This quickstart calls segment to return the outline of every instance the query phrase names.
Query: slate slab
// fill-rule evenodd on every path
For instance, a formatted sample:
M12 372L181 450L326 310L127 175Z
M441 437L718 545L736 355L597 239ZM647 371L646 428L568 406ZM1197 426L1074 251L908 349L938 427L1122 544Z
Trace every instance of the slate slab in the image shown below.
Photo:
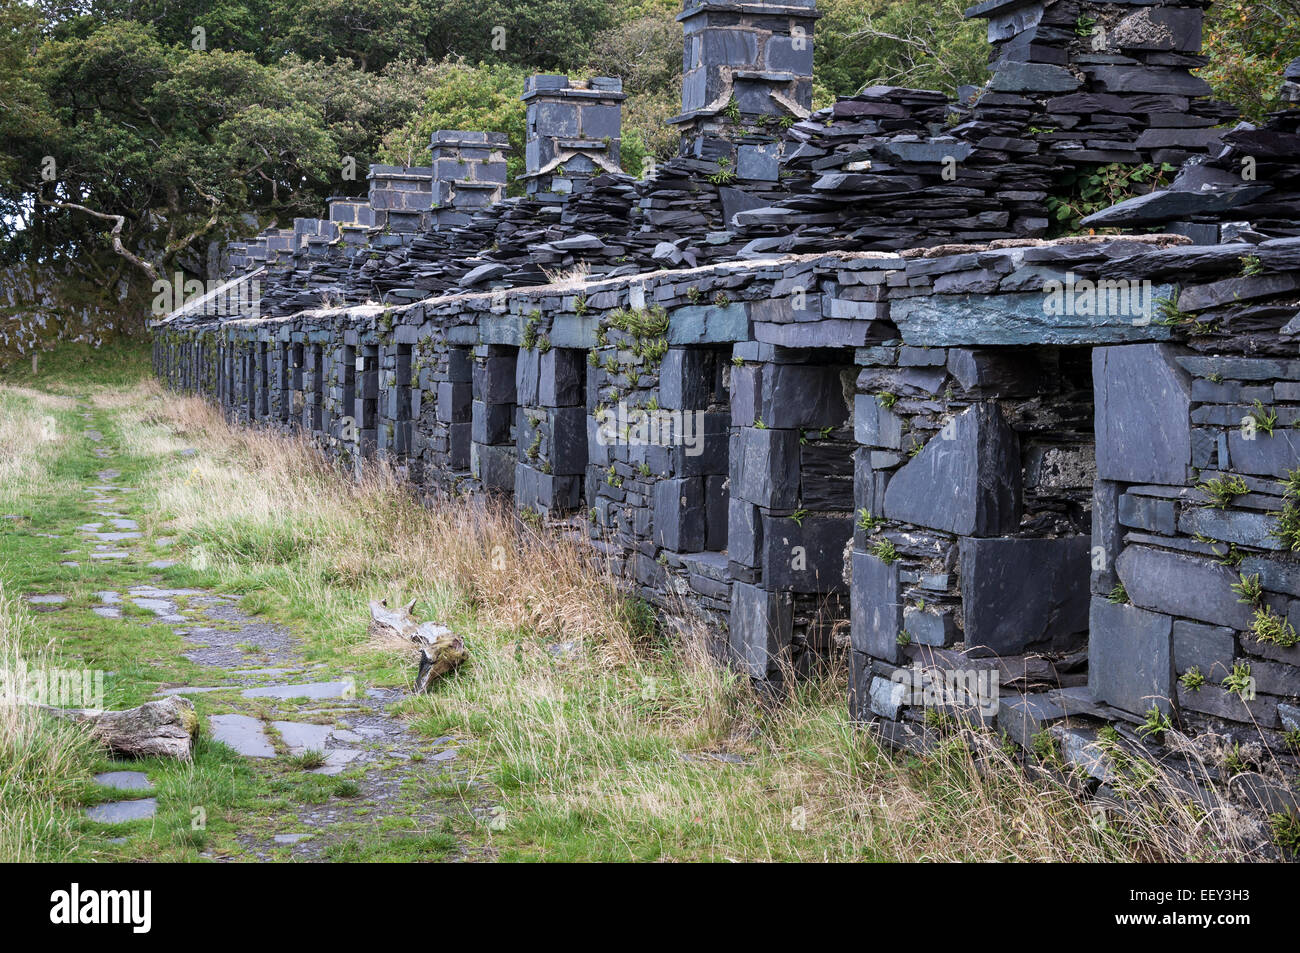
M245 757L262 758L275 758L275 750L265 733L260 720L245 715L235 714L211 715L212 736L213 740L226 744Z
M1056 539L963 538L959 545L964 632L967 649L984 649L999 655L1018 655L1036 646L1065 643L1088 628L1090 565L1090 536L1079 536Z
M1167 616L1128 605L1114 604L1101 597L1094 597L1091 602L1089 646L1089 686L1098 700L1135 714L1144 713L1154 706L1167 713L1171 708L1173 678L1171 652L1172 620Z
M106 803L89 807L85 811L87 818L98 823L111 824L149 818L155 816L157 809L157 803L155 798L138 799Z
M884 515L891 519L961 535L995 536L1016 531L1021 517L1021 469L1018 437L1005 421L996 404L982 403L970 407L951 420L950 428L930 438L919 453L893 475L885 492Z
M1189 419L1191 400L1191 378L1174 362L1175 350L1166 346L1151 344L1098 348L1093 353L1097 467L1099 479L1181 486L1186 481L1191 455L1191 437Z

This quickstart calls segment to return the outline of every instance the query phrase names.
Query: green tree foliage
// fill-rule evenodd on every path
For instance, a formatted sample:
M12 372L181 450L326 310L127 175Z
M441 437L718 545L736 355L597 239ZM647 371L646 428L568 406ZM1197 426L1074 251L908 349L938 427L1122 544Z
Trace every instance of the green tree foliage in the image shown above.
M523 81L530 72L621 76L625 86L623 166L635 175L649 156L668 157L677 149L677 130L667 123L680 105L681 50L680 0L0 0L0 261L45 262L83 270L103 289L123 278L139 281L149 269L202 272L209 245L299 216L319 215L328 194L361 193L368 162L427 163L428 135L440 128L504 131L511 138L511 176L522 173L524 137ZM946 90L987 77L984 23L961 19L964 0L821 0L814 36L816 105L876 82ZM1208 16L1205 49L1216 61L1202 71L1219 94L1255 118L1275 107L1281 66L1300 52L1300 0L1219 0ZM355 160L356 178L342 177L349 157ZM121 248L110 240L117 222Z
M982 84L987 77L988 47L984 20L964 21L962 11L971 4L962 0L819 0L818 8L823 14L815 29L815 102L819 107L831 104L836 96L852 95L868 85L880 84L939 90L951 94L961 84Z
M1211 59L1199 74L1210 83L1216 96L1238 108L1246 118L1259 123L1268 111L1283 108L1278 96L1283 68L1300 54L1300 0L1219 0L1206 13L1203 50Z
M420 73L425 91L417 113L405 124L388 132L383 138L381 156L384 161L396 164L417 165L428 161L431 134L437 130L487 130L507 133L512 150L507 156L508 175L513 183L524 172L525 105L520 98L529 69L506 64L473 66L460 61L446 61Z

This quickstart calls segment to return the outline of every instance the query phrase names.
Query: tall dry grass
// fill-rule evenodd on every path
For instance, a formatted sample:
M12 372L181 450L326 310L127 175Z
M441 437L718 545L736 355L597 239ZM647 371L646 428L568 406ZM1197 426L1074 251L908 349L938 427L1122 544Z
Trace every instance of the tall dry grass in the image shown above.
M61 424L55 412L68 410L75 406L75 400L24 388L0 385L0 510L9 511L24 490L40 483L45 472L44 462L49 452L66 439L66 427Z
M0 671L5 675L0 702L0 862L34 861L64 855L75 837L71 819L77 800L77 789L89 775L88 767L100 753L89 734L71 724L49 718L24 700L22 672L33 672L51 667L51 646L36 627L32 616L22 603L5 590L4 578L0 575Z
M26 674L54 666L51 642L20 598L9 590L4 565L0 564L0 862L28 861L48 858L53 844L63 850L74 837L70 820L77 785L88 775L87 766L98 752L84 731L45 716L25 701ZM75 406L73 399L11 386L0 386L0 511L7 513L26 495L49 485L49 461L68 438L70 428L63 414ZM12 524L0 522L0 533Z
M192 398L143 396L120 402L123 439L141 451L170 455L156 470L159 509L204 563L243 586L277 588L284 605L309 606L324 623L305 637L366 653L364 603L372 597L421 598L424 608L465 633L471 661L429 695L406 704L418 727L432 734L456 733L475 738L473 769L493 783L511 821L488 836L506 853L582 858L1116 861L1238 860L1253 857L1259 830L1226 803L1197 803L1173 777L1134 761L1114 781L1124 801L1099 814L1056 772L1024 768L994 735L954 730L926 757L885 755L868 730L847 720L843 678L792 681L779 699L763 699L740 677L711 660L698 626L655 637L583 542L534 528L499 506L478 501L423 505L383 467L371 467L358 482L343 476L304 442L228 425L210 405ZM202 447L195 457L175 459L176 448Z

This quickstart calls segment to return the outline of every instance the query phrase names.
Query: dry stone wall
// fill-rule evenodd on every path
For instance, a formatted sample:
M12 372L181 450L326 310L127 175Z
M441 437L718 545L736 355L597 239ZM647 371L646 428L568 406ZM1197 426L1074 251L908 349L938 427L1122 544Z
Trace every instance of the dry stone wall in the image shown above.
M702 616L719 655L761 684L846 664L850 712L898 744L925 747L942 718L973 718L1032 750L1047 731L1102 784L1106 772L1082 752L1104 724L1127 733L1166 715L1189 729L1265 741L1283 757L1300 724L1300 441L1293 437L1300 414L1300 246L1283 205L1231 232L1175 198L1167 231L1043 240L1038 220L1061 165L1135 156L1221 172L1246 142L1285 144L1282 116L1256 137L1147 135L1152 130L1202 130L1223 113L1191 82L1201 11L1197 3L1018 2L983 4L999 65L973 106L920 90L866 90L809 125L805 83L811 63L793 43L812 34L814 8L702 2L688 5L682 156L649 183L633 183L605 164L617 151L618 84L540 76L529 84L529 197L500 201L503 142L486 133L437 132L428 170L372 169L372 201L332 201L329 215L230 249L231 272L264 266L274 275L271 312L219 320L182 312L155 328L155 367L169 386L218 399L235 420L308 434L346 468L381 455L432 499L503 494L524 512L584 537L630 591L672 613ZM364 285L369 303L296 308L332 280L345 297ZM969 184L934 171L964 141ZM1263 184L1287 196L1289 166L1277 157ZM1107 25L1110 47L1081 44L1086 19ZM1072 137L1031 131L1047 115ZM792 122L757 123L783 109Z

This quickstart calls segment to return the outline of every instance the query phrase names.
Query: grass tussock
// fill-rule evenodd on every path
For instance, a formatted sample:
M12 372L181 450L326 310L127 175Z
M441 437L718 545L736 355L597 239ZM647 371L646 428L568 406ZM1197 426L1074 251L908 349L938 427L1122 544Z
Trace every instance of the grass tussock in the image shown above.
M303 442L227 424L206 402L159 393L150 385L128 399L114 398L124 441L141 453L161 455L155 473L160 519L187 544L192 567L213 574L262 609L301 621L314 650L369 664L372 679L399 683L412 675L408 648L370 645L366 640L367 600L388 597L390 606L417 599L416 616L445 622L466 638L470 660L428 694L402 703L417 729L430 736L452 735L469 741L463 756L500 805L477 832L504 858L722 860L1238 860L1247 853L1239 823L1226 806L1192 807L1177 784L1145 776L1124 810L1098 815L1056 771L1027 772L988 731L953 730L926 756L886 756L868 730L847 720L843 676L790 682L779 699L760 699L745 679L713 662L698 625L665 633L619 591L582 542L536 528L507 509L482 500L423 505L383 467L369 467L359 481L346 477ZM202 450L189 458L176 455L187 446Z
M98 746L86 732L66 722L54 720L17 697L22 691L22 674L50 667L50 646L38 630L29 611L5 589L4 579L0 576L0 669L6 677L0 696L0 862L33 861L67 851L76 837L69 813L76 804L90 764L98 753Z

